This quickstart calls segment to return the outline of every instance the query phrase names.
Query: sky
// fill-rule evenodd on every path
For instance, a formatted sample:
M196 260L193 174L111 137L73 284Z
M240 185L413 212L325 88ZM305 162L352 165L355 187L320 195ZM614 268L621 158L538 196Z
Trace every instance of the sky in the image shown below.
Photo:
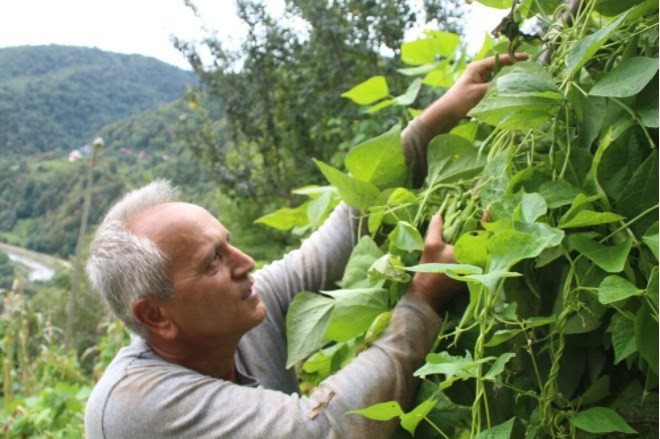
M196 17L182 0L0 0L0 48L12 46L54 44L94 47L109 51L150 56L182 68L189 68L186 60L172 45L170 38L173 34L185 40L202 39L206 30L215 31L220 39L234 48L245 31L235 13L234 2L230 0L198 0L194 2L199 11L201 19ZM506 12L487 8L475 2L468 7L466 30L469 47L477 51L485 33L495 27ZM281 16L284 8L284 0L266 0L270 12L276 16Z

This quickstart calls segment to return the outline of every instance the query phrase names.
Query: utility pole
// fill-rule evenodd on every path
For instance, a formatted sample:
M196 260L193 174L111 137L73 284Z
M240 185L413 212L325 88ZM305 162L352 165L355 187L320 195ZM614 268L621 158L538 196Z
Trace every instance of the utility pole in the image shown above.
M78 294L82 269L82 248L86 234L88 222L89 213L91 206L91 195L93 183L93 173L97 158L97 154L104 144L103 139L99 137L94 140L92 147L92 155L86 182L80 227L76 247L74 264L72 272L71 287L67 307L67 315L65 331L65 346L68 351L73 347L73 323L75 316L75 311L76 299Z

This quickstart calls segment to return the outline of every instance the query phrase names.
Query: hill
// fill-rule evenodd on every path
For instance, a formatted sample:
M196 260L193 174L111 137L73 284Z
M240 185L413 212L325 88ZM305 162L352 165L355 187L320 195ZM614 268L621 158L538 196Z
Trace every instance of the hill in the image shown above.
M47 46L23 46L0 49L0 148L5 156L26 155L57 149L67 149L78 148L91 141L94 135L105 125L158 106L178 98L186 86L197 82L194 74L154 59L138 55L125 55L87 48L51 45Z

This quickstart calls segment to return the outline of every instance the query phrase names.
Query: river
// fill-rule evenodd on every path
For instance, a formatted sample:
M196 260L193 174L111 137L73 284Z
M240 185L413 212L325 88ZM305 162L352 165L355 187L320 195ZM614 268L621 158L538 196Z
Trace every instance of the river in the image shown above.
M29 271L28 279L31 281L47 281L53 278L57 270L70 269L71 267L70 263L62 259L57 258L53 256L2 243L0 243L0 251L5 253L13 261L26 267Z

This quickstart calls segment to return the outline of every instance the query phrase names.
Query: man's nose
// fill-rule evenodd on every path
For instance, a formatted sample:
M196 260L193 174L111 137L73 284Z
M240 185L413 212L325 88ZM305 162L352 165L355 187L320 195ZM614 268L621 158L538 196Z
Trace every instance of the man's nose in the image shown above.
M251 272L255 267L255 261L248 255L237 248L232 246L232 250L234 262L232 268L232 278L241 278L245 276Z

